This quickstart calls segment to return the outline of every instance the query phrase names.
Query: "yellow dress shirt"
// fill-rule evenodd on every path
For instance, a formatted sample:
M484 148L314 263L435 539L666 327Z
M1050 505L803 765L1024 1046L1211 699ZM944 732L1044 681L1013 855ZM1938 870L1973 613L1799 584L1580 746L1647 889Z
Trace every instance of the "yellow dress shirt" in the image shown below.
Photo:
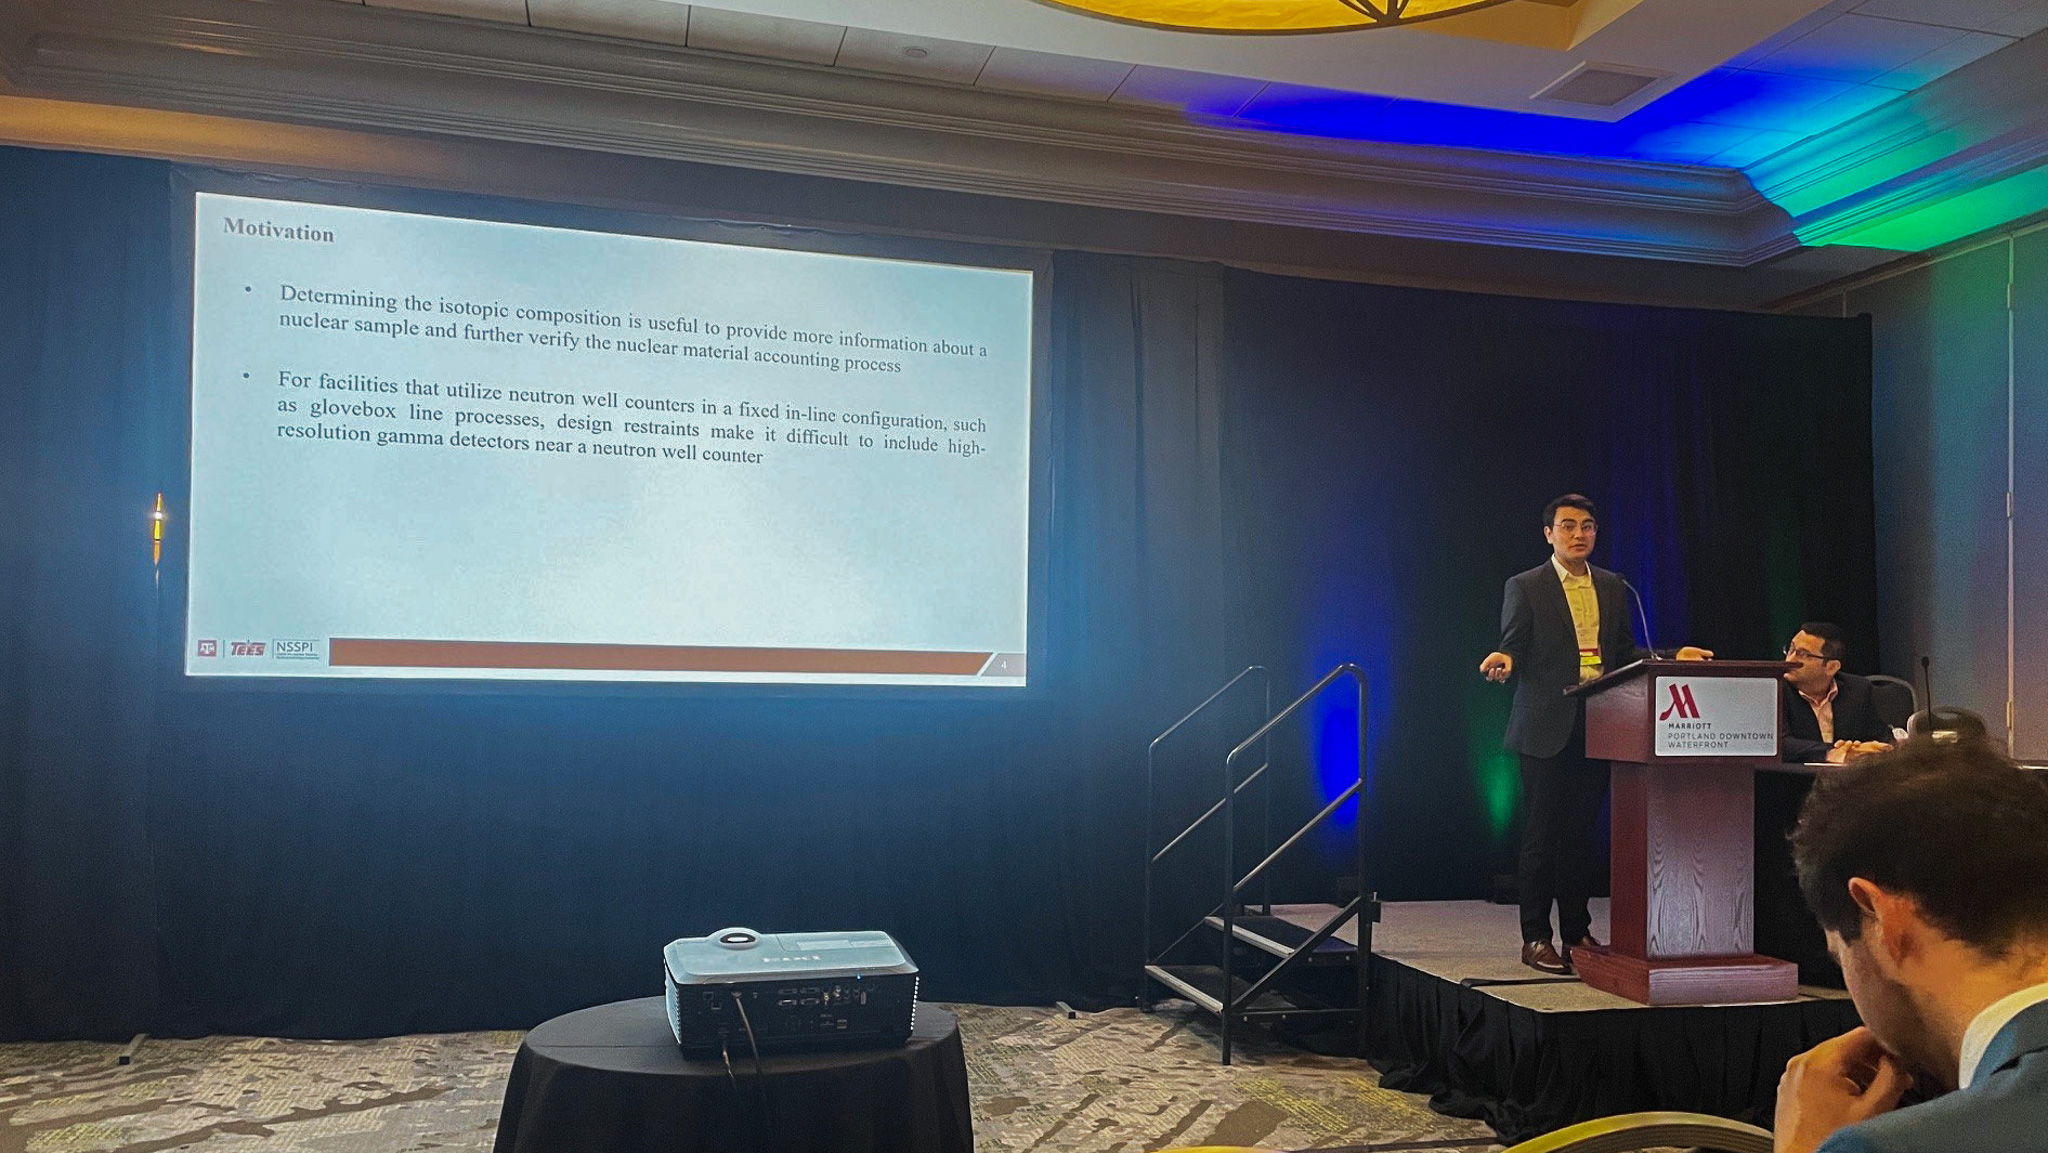
M1574 624L1580 659L1579 678L1581 684L1597 678L1603 672L1599 643L1599 612L1596 593L1589 569L1585 575L1574 575L1553 555L1552 564L1562 583Z

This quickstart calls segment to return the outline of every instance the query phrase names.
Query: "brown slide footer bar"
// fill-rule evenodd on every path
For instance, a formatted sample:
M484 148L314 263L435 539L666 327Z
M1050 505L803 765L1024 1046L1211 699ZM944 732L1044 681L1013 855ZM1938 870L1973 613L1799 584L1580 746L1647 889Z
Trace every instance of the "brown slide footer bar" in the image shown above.
M960 652L475 641L351 638L330 638L329 665L335 667L442 668L631 671L939 675L977 675L993 654L988 652Z

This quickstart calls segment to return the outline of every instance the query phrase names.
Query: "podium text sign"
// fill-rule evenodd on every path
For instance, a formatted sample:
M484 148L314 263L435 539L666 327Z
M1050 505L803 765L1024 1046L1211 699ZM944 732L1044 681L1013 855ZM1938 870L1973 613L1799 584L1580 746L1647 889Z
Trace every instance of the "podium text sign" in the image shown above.
M1645 660L1571 690L1585 700L1587 757L1612 762L1612 944L1600 950L1572 949L1572 960L1587 984L1644 1004L1661 1005L1779 1001L1797 996L1797 966L1753 951L1753 774L1756 766L1777 760L1780 719L1779 677L1789 666L1779 662Z

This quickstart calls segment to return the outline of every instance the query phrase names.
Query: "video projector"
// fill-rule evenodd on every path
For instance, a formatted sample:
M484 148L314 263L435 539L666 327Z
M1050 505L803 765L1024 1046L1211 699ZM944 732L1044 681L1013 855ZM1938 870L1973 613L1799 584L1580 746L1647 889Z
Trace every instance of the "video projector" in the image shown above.
M767 934L734 927L702 938L677 939L663 949L667 1012L677 1043L686 1053L727 1055L901 1046L909 1040L914 1024L918 969L890 935L880 931Z

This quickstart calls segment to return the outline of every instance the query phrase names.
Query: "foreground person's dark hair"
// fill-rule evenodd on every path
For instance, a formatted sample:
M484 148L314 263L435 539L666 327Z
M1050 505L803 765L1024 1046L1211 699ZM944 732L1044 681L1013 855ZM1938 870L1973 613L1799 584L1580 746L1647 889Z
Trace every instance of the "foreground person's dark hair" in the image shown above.
M2016 941L2048 939L2048 786L1985 741L1942 743L1921 739L1821 776L1805 804L1791 842L1805 900L1822 925L1850 942L1859 939L1864 915L1849 894L1848 880L1858 876L1884 889L1912 897L1926 918L1948 935L1992 956L2002 956Z

